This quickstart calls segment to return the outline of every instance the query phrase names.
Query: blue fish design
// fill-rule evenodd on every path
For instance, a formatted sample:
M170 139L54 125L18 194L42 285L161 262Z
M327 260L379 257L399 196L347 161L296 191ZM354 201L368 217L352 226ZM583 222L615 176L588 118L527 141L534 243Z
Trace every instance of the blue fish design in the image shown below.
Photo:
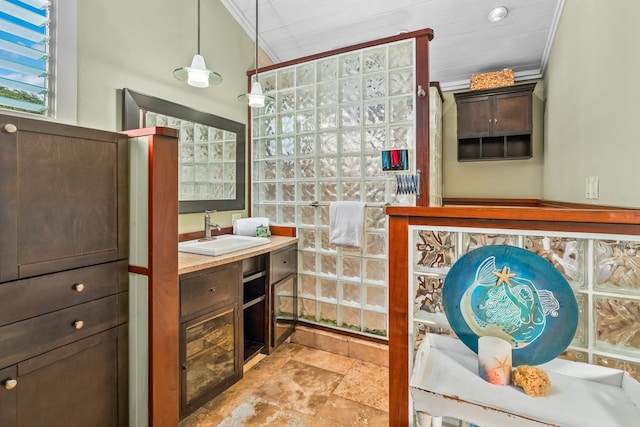
M512 348L523 348L535 341L544 331L546 324L546 316L550 315L554 317L558 315L559 304L552 292L545 290L538 290L532 281L524 278L518 278L513 274L509 274L508 266L503 268L502 273L497 272L495 256L487 257L479 266L474 281L464 293L460 301L460 308L462 316L469 327L476 335L481 336L491 335L504 339L512 344Z

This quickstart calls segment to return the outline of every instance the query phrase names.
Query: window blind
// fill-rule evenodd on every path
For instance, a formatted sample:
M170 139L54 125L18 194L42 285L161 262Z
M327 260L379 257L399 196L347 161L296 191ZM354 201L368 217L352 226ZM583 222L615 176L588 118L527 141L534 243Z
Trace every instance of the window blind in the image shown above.
M0 108L46 115L49 110L49 44L50 0L0 0Z

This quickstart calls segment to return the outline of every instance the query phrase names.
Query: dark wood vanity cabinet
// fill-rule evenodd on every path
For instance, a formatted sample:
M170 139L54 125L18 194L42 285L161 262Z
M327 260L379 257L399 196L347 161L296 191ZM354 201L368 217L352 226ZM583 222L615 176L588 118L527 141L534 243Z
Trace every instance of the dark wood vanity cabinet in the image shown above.
M532 94L535 87L535 83L498 88L473 91L455 94L457 117L458 161L527 158L532 157L531 142L531 135L533 130L532 113Z
M274 252L270 253L269 276L269 298L270 314L269 353L283 342L294 332L297 318L297 243Z
M242 311L240 301L240 289L242 281L242 262L238 261L221 266L180 275L180 418L184 417L221 392L242 378L243 355L242 348Z
M0 418L3 426L32 426L39 425L72 427L85 425L124 426L128 424L128 195L128 156L127 137L119 134L0 114L0 272Z

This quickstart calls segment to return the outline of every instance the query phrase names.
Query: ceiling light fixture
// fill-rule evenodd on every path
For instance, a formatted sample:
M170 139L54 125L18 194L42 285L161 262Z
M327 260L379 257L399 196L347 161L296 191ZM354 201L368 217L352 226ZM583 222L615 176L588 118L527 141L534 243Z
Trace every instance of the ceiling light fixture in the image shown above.
M249 107L261 108L265 106L266 101L270 102L274 99L270 96L264 94L261 84L259 81L258 66L258 50L259 46L258 35L258 0L255 1L256 10L255 39L255 79L252 84L250 93L246 94L240 94L237 99L243 102L248 102Z
M502 6L498 6L490 10L488 14L488 20L491 22L498 22L504 19L508 14L508 10L506 7Z
M187 67L181 67L174 70L173 74L175 78L181 81L186 81L191 86L203 88L212 85L218 84L222 82L222 76L213 70L207 69L204 58L200 53L200 0L198 0L198 4L197 44L197 52L194 56L191 65Z

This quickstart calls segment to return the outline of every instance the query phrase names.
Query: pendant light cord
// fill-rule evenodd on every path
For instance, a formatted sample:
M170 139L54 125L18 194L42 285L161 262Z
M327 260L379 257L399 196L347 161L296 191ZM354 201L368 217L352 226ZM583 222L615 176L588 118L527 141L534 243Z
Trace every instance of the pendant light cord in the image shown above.
M197 5L197 14L198 18L197 27L197 54L200 55L200 0L198 0Z
M258 81L258 0L256 0L255 4L256 6L256 15L255 34L255 67L256 81Z

